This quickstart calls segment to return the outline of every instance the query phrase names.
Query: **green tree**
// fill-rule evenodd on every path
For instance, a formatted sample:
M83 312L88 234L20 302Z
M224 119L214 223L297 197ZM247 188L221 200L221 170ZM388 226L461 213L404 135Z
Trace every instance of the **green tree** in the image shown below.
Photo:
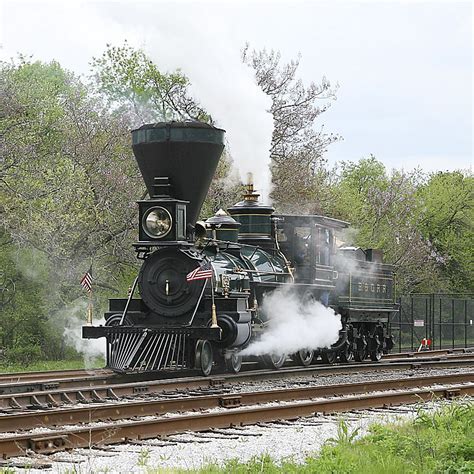
M24 363L32 362L44 355L43 348L47 345L48 337L46 325L47 317L47 309L43 303L46 298L46 285L41 281L41 277L48 279L46 266L33 257L32 252L24 249L21 253L4 233L0 231L0 266L1 270L0 279L0 308L2 316L0 320L0 347L3 355L7 360ZM27 261L35 261L35 266L27 265Z
M130 244L134 239L137 226L135 199L145 196L145 188L131 152L128 123L118 114L111 113L106 102L73 74L65 70L56 62L47 63L35 62L23 57L18 62L0 63L0 152L0 229L9 245L0 247L0 252L9 264L5 266L6 277L16 283L15 298L1 311L7 315L0 323L5 333L4 341L27 348L32 355L38 346L44 357L50 352L52 332L47 338L37 332L37 322L46 317L55 323L64 318L65 307L82 295L78 280L93 260L95 296L100 303L113 290L125 292L138 265ZM29 341L17 340L10 334L19 324Z
M427 183L419 189L418 195L423 211L423 217L420 222L419 229L429 243L432 248L431 254L438 262L443 271L443 275L447 283L447 289L454 292L474 292L474 234L473 230L474 214L474 180L472 175L458 171L453 172L439 172L431 175Z
M1 182L1 224L17 245L28 246L45 253L64 278L64 286L77 285L77 267L87 268L89 259L102 260L97 269L99 277L102 270L119 265L132 262L133 255L129 250L130 232L136 229L136 212L134 200L144 195L144 187L130 149L127 123L117 115L110 114L105 104L71 73L64 70L55 62L47 64L23 60L18 64L3 64L0 72L5 88L0 92L8 101L8 109L15 112L0 116L0 125L3 132L2 151L5 158L0 168Z
M257 83L272 100L270 111L273 115L274 127L270 152L272 161L272 176L273 186L272 197L279 210L291 212L302 212L317 213L325 211L331 199L329 189L332 173L327 170L324 155L329 145L341 138L335 134L325 132L323 124L318 126L319 116L328 109L335 98L337 87L333 87L324 76L319 83L312 82L307 86L297 76L300 57L285 64L281 64L281 54L277 51L264 49L260 51L252 50L247 45L242 54L242 60L254 70Z
M384 251L386 262L396 265L400 293L405 293L425 291L438 291L443 288L440 278L441 269L429 243L419 229L424 210L417 192L426 180L426 176L418 170L410 172L395 170L388 174L383 164L372 156L357 163L343 163L338 183L335 189L335 216L348 221L353 225L354 230L349 240L363 248L378 248Z
M207 122L212 122L211 118L192 97L189 92L189 79L179 70L171 72L161 72L153 61L142 50L133 48L126 42L121 46L108 45L101 57L93 59L91 63L94 78L99 89L117 107L120 112L129 114L129 121L132 126L138 126L149 122L192 119Z

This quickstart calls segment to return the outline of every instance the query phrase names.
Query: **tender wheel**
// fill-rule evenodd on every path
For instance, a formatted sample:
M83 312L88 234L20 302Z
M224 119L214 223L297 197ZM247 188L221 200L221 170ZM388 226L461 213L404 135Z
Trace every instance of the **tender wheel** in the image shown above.
M371 351L370 353L370 357L372 361L380 361L382 357L382 351L378 350L374 351Z
M200 370L203 375L207 376L211 373L213 361L213 352L212 347L209 341L205 340L198 340L196 344L195 355L195 368Z
M354 354L350 346L348 345L346 345L346 346L343 350L339 355L339 358L341 362L345 363L350 362L354 360Z
M228 372L231 372L236 374L241 370L242 364L242 356L239 355L233 352L230 356L225 358L225 365Z
M367 353L365 349L361 349L363 350L356 350L354 353L354 358L356 362L361 362L365 360L367 356Z
M334 364L336 361L337 356L336 352L322 352L321 356L322 358L323 363L328 364Z
M294 360L297 365L308 366L312 363L314 355L314 351L312 350L300 350L294 354Z
M286 360L287 356L286 354L277 355L273 354L269 354L262 356L262 360L265 366L270 369L280 369L284 364Z

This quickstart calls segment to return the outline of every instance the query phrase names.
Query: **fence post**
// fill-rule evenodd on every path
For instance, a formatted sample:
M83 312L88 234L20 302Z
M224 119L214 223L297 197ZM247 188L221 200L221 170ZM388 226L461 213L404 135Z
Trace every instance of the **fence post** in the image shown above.
M429 320L428 303L428 298L425 298L425 339L427 339L429 338L428 333ZM431 349L431 346L430 347Z
M455 315L454 308L455 310L454 298L451 299L452 303L451 305L452 315L452 347L454 350L455 346Z
M399 343L399 352L401 352L401 348L402 342L401 344L402 332L402 310L403 312L402 303L402 298L401 295L398 299L399 303L399 316L398 314L399 320L399 335L398 339Z
M434 295L432 292L430 295L430 338L432 342L432 348L435 349L435 326L434 305Z
M467 347L467 338L468 328L467 309L467 298L465 298L464 301L464 311L465 315L464 319L465 319L464 329L465 343L464 347Z
M440 347L438 348L442 349L443 348L442 339L443 341L442 334L442 305L441 298L439 295L439 324L440 328L439 332L440 338Z

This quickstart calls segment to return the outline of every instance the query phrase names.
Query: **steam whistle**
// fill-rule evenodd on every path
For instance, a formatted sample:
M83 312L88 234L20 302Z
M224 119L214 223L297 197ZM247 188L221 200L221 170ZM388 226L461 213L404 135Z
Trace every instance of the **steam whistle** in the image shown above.
M247 184L245 185L246 191L243 196L245 201L257 202L260 196L254 189L253 179L253 175L251 172L247 173Z

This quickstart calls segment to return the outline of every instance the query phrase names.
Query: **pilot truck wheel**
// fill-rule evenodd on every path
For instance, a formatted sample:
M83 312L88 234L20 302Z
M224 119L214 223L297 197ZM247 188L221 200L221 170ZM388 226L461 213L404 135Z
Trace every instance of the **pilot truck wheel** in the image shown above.
M205 340L198 340L196 344L195 353L195 368L200 370L203 375L206 376L210 375L212 369L213 361L213 353L212 346L209 341Z

